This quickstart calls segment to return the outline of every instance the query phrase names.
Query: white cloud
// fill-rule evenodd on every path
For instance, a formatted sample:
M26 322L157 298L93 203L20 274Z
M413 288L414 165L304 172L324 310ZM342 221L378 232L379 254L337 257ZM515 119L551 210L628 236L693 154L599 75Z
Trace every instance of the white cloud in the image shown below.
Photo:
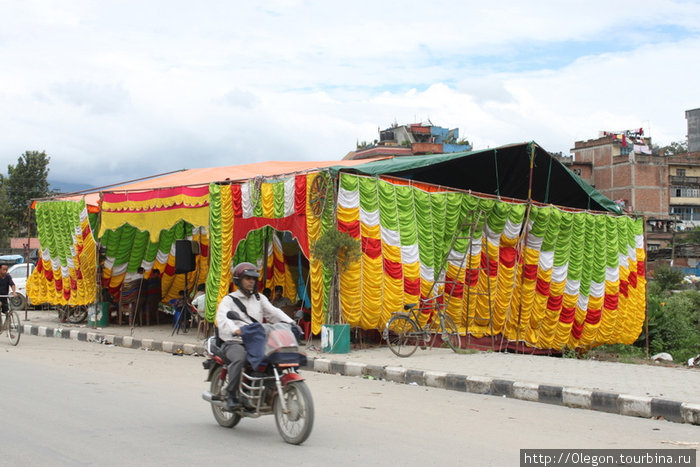
M242 2L209 2L206 6L182 2L26 2L0 5L0 158L0 165L11 164L24 150L46 150L51 157L51 178L102 184L185 167L227 165L257 160L338 159L354 148L356 140L375 140L378 127L424 120L452 128L456 127L479 148L533 139L551 151L568 151L575 140L595 137L600 129L650 128L655 141L663 144L685 137L684 110L700 106L696 82L700 44L700 5L683 2L624 1L616 3L613 12L607 2L531 2L527 4L499 0L490 2L367 2L278 1L262 4Z

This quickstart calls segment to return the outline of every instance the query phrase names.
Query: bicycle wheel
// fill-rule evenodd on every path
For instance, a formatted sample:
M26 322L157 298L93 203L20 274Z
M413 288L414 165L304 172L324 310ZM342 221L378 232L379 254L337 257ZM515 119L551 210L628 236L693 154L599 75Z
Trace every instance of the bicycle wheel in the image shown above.
M8 334L8 338L10 343L15 346L17 345L20 339L21 331L21 325L19 316L15 311L10 311L6 316L6 329Z
M417 350L422 333L414 321L406 316L398 315L391 318L388 323L384 333L384 337L391 351L396 355L400 357L407 357L413 354Z
M458 328L453 320L449 315L443 314L442 316L441 323L442 335L441 333L442 341L445 342L454 352L461 348L461 339Z

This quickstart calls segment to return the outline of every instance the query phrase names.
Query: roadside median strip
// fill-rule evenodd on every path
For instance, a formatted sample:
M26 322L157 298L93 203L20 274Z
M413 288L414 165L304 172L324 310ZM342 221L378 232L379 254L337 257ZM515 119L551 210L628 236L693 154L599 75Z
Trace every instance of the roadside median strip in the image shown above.
M481 376L468 376L443 372L414 370L393 366L368 365L351 362L334 361L323 358L309 358L307 369L317 372L364 377L398 383L432 387L462 392L503 397L575 408L592 410L628 416L662 419L673 422L700 425L700 404L691 404L649 397L645 397L559 386L521 382Z
M394 366L384 366L309 357L304 369L316 372L380 380L402 384L430 387L469 393L494 396L598 411L627 416L661 419L673 422L700 425L700 405L650 397L646 397L560 386L522 382L482 376L470 376L437 371L417 370ZM22 329L22 333L43 337L52 337L112 345L127 348L160 351L182 355L205 355L204 345L186 344L170 341L158 341L148 338L140 339L127 336L100 333L95 331L55 328L25 324Z

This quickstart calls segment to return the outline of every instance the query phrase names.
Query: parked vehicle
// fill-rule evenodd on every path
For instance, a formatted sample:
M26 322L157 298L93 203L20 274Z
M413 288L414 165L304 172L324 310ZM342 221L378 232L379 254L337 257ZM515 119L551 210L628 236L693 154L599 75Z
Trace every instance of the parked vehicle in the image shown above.
M230 410L226 402L226 388L228 384L227 369L227 361L221 347L222 343L216 335L207 341L207 360L202 364L209 374L206 380L210 382L210 390L202 394L203 399L211 404L214 417L221 427L233 428L243 417L256 418L265 415L274 415L279 433L286 442L292 444L300 444L306 440L311 432L314 419L314 408L311 394L298 370L299 366L305 361L306 357L298 351L298 344L289 327L284 325L272 325L268 328L265 360L258 368L251 368L249 364L242 370L239 397L244 403L242 407Z
M27 279L34 269L35 265L32 263L21 263L12 265L8 270L8 273L12 278L16 288L17 296L9 298L10 307L15 310L21 310L25 309L25 303L28 299L26 288ZM31 307L31 301L27 304Z

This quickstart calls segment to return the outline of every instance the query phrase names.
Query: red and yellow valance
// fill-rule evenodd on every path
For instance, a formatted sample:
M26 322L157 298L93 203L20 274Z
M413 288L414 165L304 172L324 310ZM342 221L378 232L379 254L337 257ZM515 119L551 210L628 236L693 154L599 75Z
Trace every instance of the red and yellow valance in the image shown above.
M138 192L104 193L101 204L102 213L99 237L109 230L114 230L125 224L129 224L139 230L149 232L151 242L157 241L161 231L170 228L179 221L183 220L195 226L207 226L209 219L209 186L190 187L186 186Z

